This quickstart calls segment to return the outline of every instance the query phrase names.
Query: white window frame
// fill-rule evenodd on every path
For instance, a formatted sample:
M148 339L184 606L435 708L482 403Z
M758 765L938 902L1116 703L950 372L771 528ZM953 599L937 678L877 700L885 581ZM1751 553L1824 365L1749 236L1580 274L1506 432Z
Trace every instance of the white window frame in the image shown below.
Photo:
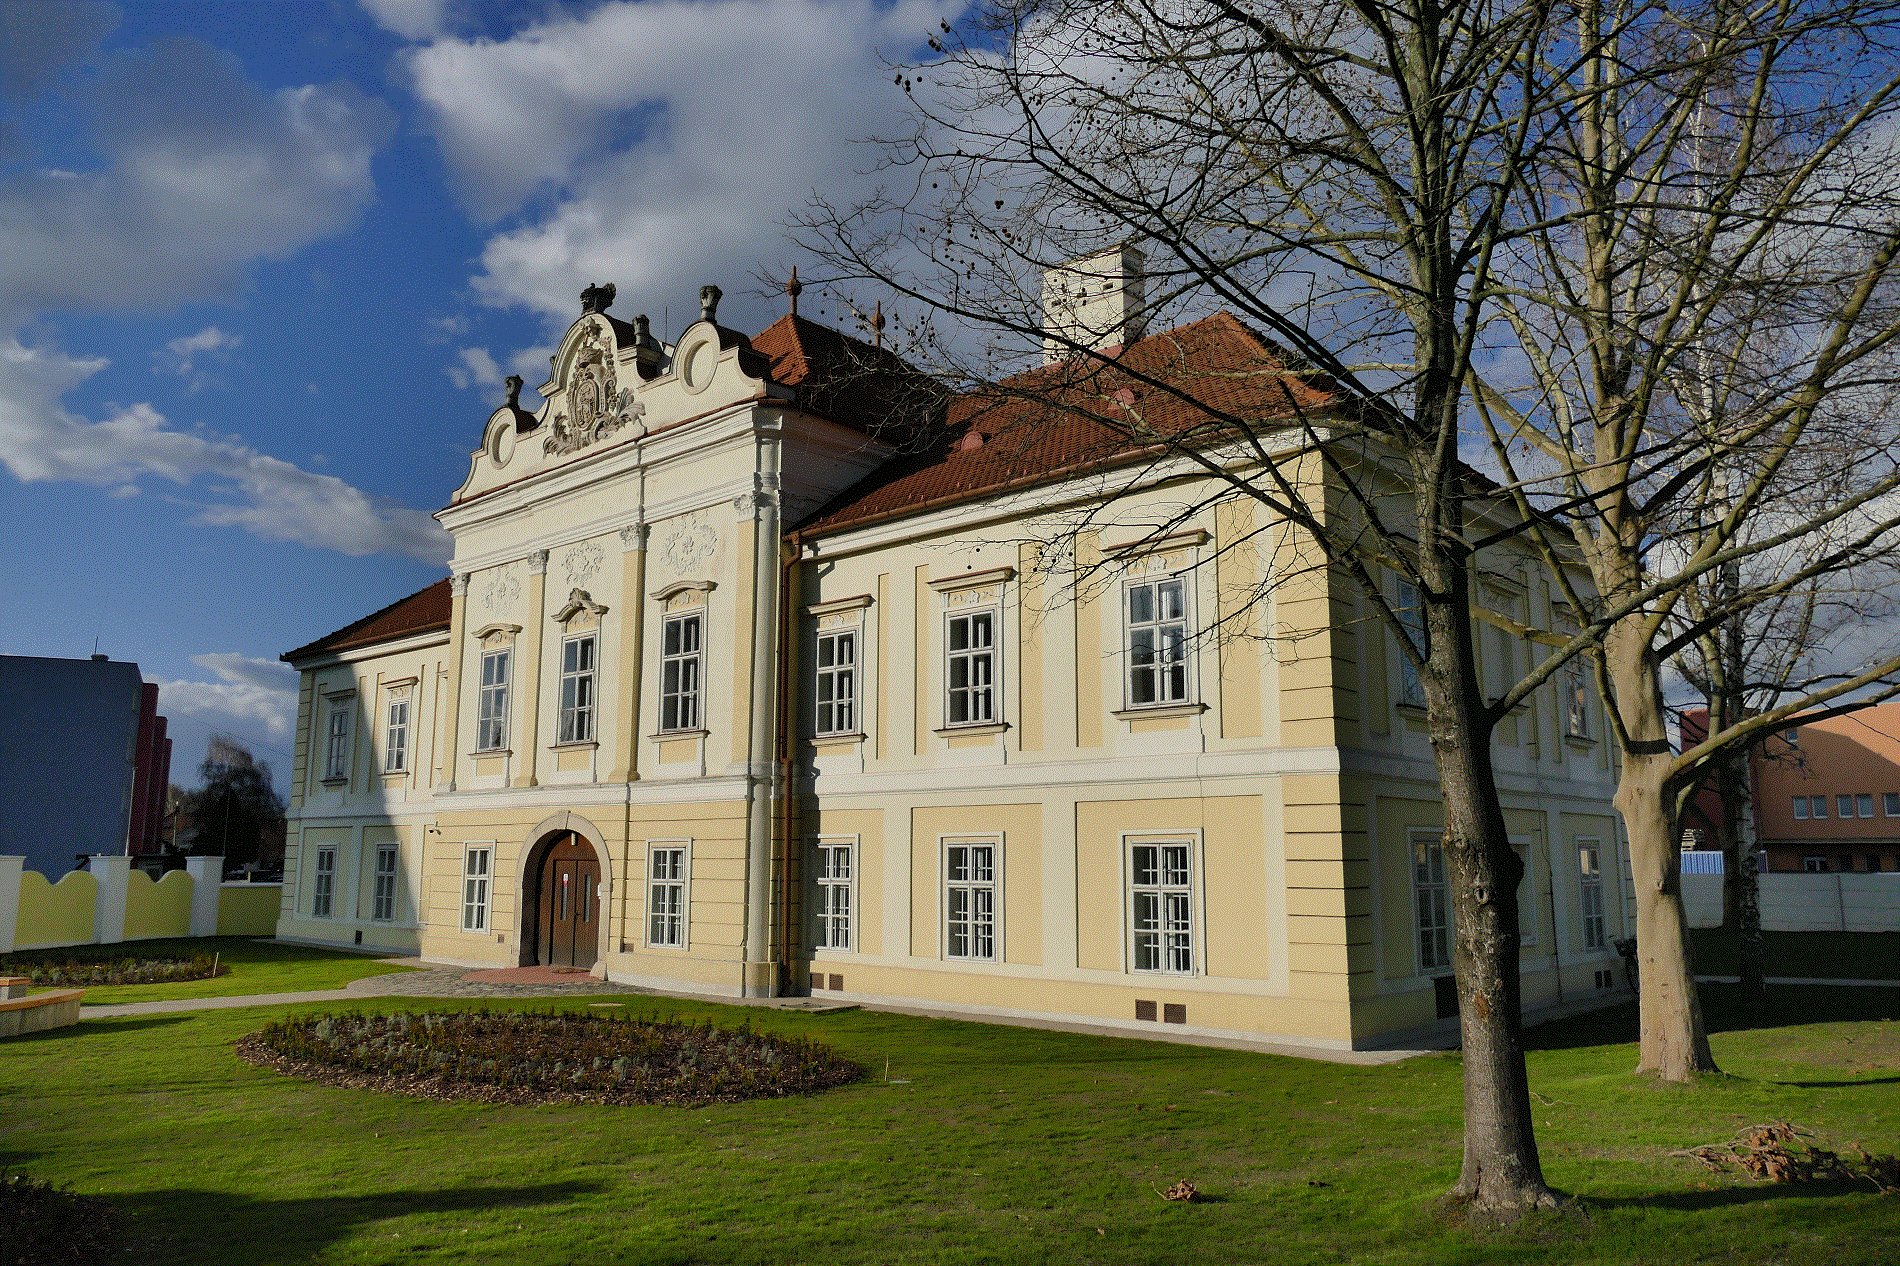
M814 679L813 714L815 735L820 737L861 734L863 729L859 713L859 697L863 673L863 641L861 625L817 630L813 653ZM838 647L847 643L851 651L848 663L839 658ZM825 658L828 643L831 650L831 662L827 665ZM828 683L832 696L827 700L825 692Z
M1199 836L1194 834L1125 833L1122 837L1124 865L1126 960L1131 975L1194 976L1202 974L1201 941L1204 917ZM1140 966L1140 925L1138 906L1141 895L1153 895L1157 900L1156 967ZM1167 911L1169 897L1181 898L1187 925L1179 935L1185 939L1186 966L1176 966ZM1184 883L1169 883L1161 850L1181 849L1185 857L1186 877ZM1142 883L1137 853L1146 848L1157 849L1157 873L1154 883Z
M345 782L349 779L353 743L354 695L346 695L328 700L325 722L325 750L323 782Z
M813 881L812 944L816 953L855 953L857 945L855 936L858 908L858 836L820 836L814 841L812 871ZM835 859L842 854L845 861L843 877L837 874ZM838 911L839 896L844 904L842 915Z
M952 729L993 726L1003 722L1003 626L1002 611L1000 605L986 605L945 611L943 625L943 693L942 706L943 728ZM953 649L952 629L960 621L970 621L970 628L974 630L978 618L988 618L991 642L985 647L968 646L961 650ZM960 687L953 686L953 664L961 660L973 665L984 657L988 659L990 678L986 686L967 685ZM972 702L985 690L988 695L989 715L981 717L970 715L961 720L953 719L953 700L960 693Z
M382 843L375 846L372 877L372 922L393 923L396 917L400 853L396 843ZM388 866L383 865L387 858Z
M665 613L662 618L660 634L659 717L661 734L690 734L705 730L705 688L706 608L701 606ZM667 651L668 633L677 625L683 628L690 622L697 627L697 645L693 650ZM668 680L669 670L675 670L684 678L689 668L693 679L690 688ZM668 703L674 704L674 714L669 720ZM685 715L688 705L691 711L690 718Z
M1855 796L1851 793L1837 793L1835 797L1835 807L1837 817L1843 820L1852 820L1855 816Z
M412 700L406 690L392 695L386 702L385 719L385 758L383 772L387 774L408 772L409 740L411 729Z
M1829 868L1829 858L1823 855L1808 855L1803 857L1803 871L1809 873L1826 873Z
M1874 798L1872 793L1855 793L1856 817L1862 819L1871 819L1875 817L1874 810Z
M1004 961L1003 931L1004 871L1003 837L999 835L950 835L939 838L940 953L945 961L964 963L1000 963ZM970 909L974 912L976 893L989 892L990 951L987 955L952 953L951 916L954 891L968 891L972 898ZM990 877L987 881L971 879L953 880L951 873L951 853L953 849L972 849L989 848L991 860ZM969 921L973 936L979 923L973 916Z
M1608 912L1603 867L1604 852L1601 839L1594 837L1578 837L1576 841L1578 860L1579 914L1583 945L1586 951L1601 951L1608 948ZM1586 866L1586 855L1591 855L1595 871Z
M1445 859L1442 831L1413 829L1407 836L1408 849L1407 860L1411 878L1413 948L1417 975L1436 976L1452 972L1454 927L1448 864ZM1424 916L1426 912L1421 901L1425 886L1420 885L1421 849L1436 851L1439 877L1428 886L1442 892L1442 923L1434 923L1430 930L1443 937L1443 963L1427 962L1425 940L1428 929Z
M334 919L335 915L335 890L337 870L338 848L334 845L320 845L315 850L311 904L310 914L313 919Z
M512 681L513 645L483 649L478 660L479 669L476 752L508 751L512 704ZM497 681L490 681L490 661L503 665Z
M1429 637L1420 593L1416 585L1400 577L1396 580L1394 610L1401 628L1413 634L1411 639L1422 653L1429 653ZM1394 633L1398 673L1398 704L1404 707L1421 708L1426 706L1422 680L1415 665L1398 642L1405 635Z
M495 847L493 841L465 844L461 899L461 930L466 933L485 933L490 929Z
M1809 820L1809 800L1805 795L1792 797L1793 816L1794 820L1803 821Z
M686 951L689 947L691 899L691 841L686 839L657 839L647 841L646 880L646 901L642 916L643 943L647 948ZM677 890L677 908L669 915L671 939L654 939L655 893L662 886ZM655 862L662 855L678 855L677 873L670 873L663 879L656 875ZM669 864L669 873L675 869Z
M1177 573L1126 579L1123 586L1122 609L1124 707L1128 710L1174 707L1196 701L1194 658L1190 644L1193 621L1193 588L1186 573ZM1134 641L1138 629L1152 630L1156 659L1145 669L1136 665ZM1180 617L1163 619L1160 602L1164 585L1179 589ZM1133 606L1136 590L1151 590L1151 620L1135 621ZM1164 631L1173 626L1179 627L1180 641L1175 659L1164 659ZM1144 675L1151 679L1155 698L1139 702L1136 697L1137 678ZM1171 696L1166 693L1173 668L1179 665L1180 693Z
M596 742L599 686L599 637L597 629L565 636L561 641L556 745ZM587 661L585 666L570 667L570 653Z
M1824 795L1809 796L1810 820L1826 820L1829 816L1828 796Z

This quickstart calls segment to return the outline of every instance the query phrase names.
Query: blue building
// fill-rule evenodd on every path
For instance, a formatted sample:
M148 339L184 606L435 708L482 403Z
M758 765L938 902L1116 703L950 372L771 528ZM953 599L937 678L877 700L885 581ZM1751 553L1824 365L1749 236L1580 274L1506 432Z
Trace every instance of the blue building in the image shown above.
M157 686L144 683L137 665L97 655L87 661L0 655L0 815L0 855L25 856L27 868L57 879L87 855L144 852L156 844L169 771L169 741L156 711Z

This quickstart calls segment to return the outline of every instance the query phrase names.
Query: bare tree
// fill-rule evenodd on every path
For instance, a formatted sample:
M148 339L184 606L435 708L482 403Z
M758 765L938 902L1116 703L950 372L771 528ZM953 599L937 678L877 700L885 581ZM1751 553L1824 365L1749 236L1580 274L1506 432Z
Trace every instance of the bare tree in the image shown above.
M1735 622L1755 614L1760 633L1896 547L1900 466L1892 393L1900 318L1893 265L1900 246L1900 192L1892 137L1900 74L1890 38L1894 4L1680 3L1599 5L1576 7L1571 101L1552 113L1522 233L1496 271L1510 277L1498 299L1505 369L1488 372L1480 396L1497 466L1552 559L1582 556L1594 582L1571 595L1581 623L1603 639L1600 666L1620 761L1618 796L1636 880L1642 991L1640 1068L1674 1080L1714 1067L1696 995L1680 898L1679 813L1707 765L1733 776L1748 746L1818 707L1861 705L1891 688L1900 660L1882 658L1820 673L1804 670L1816 628L1782 624L1795 650L1762 680L1727 680L1709 734L1680 754L1668 742L1665 666L1687 653L1709 679L1749 677Z
M1495 727L1595 637L1587 627L1544 638L1547 654L1489 696L1474 629L1481 573L1510 566L1514 537L1542 507L1478 475L1466 462L1476 365L1506 278L1495 267L1519 237L1555 112L1577 108L1575 31L1537 3L1304 4L1251 0L996 0L972 27L934 41L939 57L897 75L916 102L917 132L885 146L884 192L852 207L815 203L801 230L832 286L877 286L919 312L909 350L984 399L1012 426L1025 475L1052 473L1036 437L1081 418L1099 441L1078 467L1196 474L1225 497L1254 500L1355 603L1378 637L1392 636L1418 691L1441 784L1465 1073L1465 1162L1454 1194L1482 1213L1504 1215L1551 1204L1533 1132L1520 1022L1518 882L1523 868L1507 837L1492 754ZM1142 314L1157 326L1220 304L1272 338L1257 356L1208 364L1185 329L1123 349L1046 326L1040 280L1046 268L1133 239L1148 254ZM1579 564L1546 541L1558 572ZM1047 347L1055 363L1018 373ZM1256 598L1290 574L1277 568Z

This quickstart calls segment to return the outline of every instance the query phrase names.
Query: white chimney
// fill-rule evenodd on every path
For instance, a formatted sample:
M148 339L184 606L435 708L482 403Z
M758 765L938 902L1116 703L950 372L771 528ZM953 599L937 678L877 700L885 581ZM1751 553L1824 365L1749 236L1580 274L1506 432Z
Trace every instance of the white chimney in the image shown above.
M1048 269L1044 274L1043 289L1046 364L1070 357L1075 346L1091 349L1134 342L1142 336L1144 320L1144 256L1136 246L1125 244Z

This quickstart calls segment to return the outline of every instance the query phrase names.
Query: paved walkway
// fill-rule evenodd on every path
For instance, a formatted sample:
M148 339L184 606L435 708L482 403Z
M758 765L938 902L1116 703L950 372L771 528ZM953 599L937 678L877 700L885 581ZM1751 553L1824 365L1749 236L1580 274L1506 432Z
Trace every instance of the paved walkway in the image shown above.
M385 960L418 969L360 978L338 989L190 998L81 1007L81 1019L200 1011L272 1005L331 1002L367 997L534 998L598 994L625 994L647 992L630 986L602 982L582 973L564 972L546 968L479 970L428 964L419 959Z

